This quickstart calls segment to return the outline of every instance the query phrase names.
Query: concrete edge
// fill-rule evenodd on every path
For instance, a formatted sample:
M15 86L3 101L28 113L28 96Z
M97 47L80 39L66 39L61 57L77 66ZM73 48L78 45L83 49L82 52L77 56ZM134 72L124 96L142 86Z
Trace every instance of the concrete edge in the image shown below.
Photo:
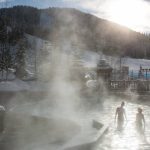
M97 143L101 141L103 137L108 132L109 126L105 124L102 124L102 123L96 120L93 120L94 124L97 124L97 127L99 125L99 127L101 127L100 130L98 132L96 139L95 139L95 143ZM101 126L102 126L102 127Z
M69 147L62 150L92 150L94 146L95 147L100 141L101 143L101 141L103 137L107 132L109 128L109 126L107 125L105 125L100 122L96 120L93 120L93 124L92 125L94 129L95 127L98 131L98 132L97 136L93 139L89 140L89 141L78 145L74 145L71 147Z

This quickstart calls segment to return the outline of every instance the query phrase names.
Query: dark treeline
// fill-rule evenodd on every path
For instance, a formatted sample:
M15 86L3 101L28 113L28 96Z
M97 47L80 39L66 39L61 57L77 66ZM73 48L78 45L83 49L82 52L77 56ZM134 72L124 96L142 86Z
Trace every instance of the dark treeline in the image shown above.
M146 35L133 31L125 27L121 26L109 21L104 20L89 14L84 13L74 9L64 8L57 8L39 9L31 7L23 6L16 6L12 8L6 8L0 9L0 33L4 36L0 36L0 41L3 42L7 39L7 42L14 43L18 41L23 37L23 33L26 33L40 37L47 40L51 40L53 42L61 44L66 43L66 41L70 42L71 44L83 49L87 49L93 51L97 51L95 52L101 51L106 54L110 55L114 55L129 56L135 58L145 58L150 59L150 37ZM12 31L8 33L9 26Z

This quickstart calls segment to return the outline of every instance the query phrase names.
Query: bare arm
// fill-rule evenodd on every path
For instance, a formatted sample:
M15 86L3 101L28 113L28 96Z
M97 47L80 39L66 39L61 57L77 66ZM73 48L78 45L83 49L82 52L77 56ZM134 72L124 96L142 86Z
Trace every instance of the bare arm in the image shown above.
M127 117L125 109L124 110L124 116L127 122Z
M143 114L142 117L144 128L145 131L145 118Z
M117 107L115 114L115 120L116 122L116 118L118 114L118 109Z

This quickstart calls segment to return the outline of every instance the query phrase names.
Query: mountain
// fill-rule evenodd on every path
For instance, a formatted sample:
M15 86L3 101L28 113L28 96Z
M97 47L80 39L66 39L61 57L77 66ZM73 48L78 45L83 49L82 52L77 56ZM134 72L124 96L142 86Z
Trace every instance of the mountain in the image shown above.
M64 48L69 46L73 46L79 49L93 51L97 52L101 51L105 54L112 55L128 56L136 58L150 58L150 37L146 35L130 30L130 29L117 24L97 17L90 14L84 13L75 9L67 8L57 8L39 9L31 7L25 6L16 6L12 8L0 9L0 32L6 27L11 27L12 31L15 31L11 39L8 41L11 42L18 37L18 40L23 33L27 33L41 38L47 40L49 40L59 46Z
M67 4L67 2L55 0L44 0L44 2L40 0L1 0L0 2L0 6L2 7L6 6L9 7L18 5L31 6L41 8L46 8L48 6L54 6L52 7L56 6L65 7Z

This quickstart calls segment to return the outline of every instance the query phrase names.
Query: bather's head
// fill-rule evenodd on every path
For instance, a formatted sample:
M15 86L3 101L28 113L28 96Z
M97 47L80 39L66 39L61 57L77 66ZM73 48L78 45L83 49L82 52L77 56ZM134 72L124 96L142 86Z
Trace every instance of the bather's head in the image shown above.
M142 111L142 108L139 107L137 110L138 110L138 113L142 113L143 109Z
M121 107L124 107L125 103L124 100L121 104Z

